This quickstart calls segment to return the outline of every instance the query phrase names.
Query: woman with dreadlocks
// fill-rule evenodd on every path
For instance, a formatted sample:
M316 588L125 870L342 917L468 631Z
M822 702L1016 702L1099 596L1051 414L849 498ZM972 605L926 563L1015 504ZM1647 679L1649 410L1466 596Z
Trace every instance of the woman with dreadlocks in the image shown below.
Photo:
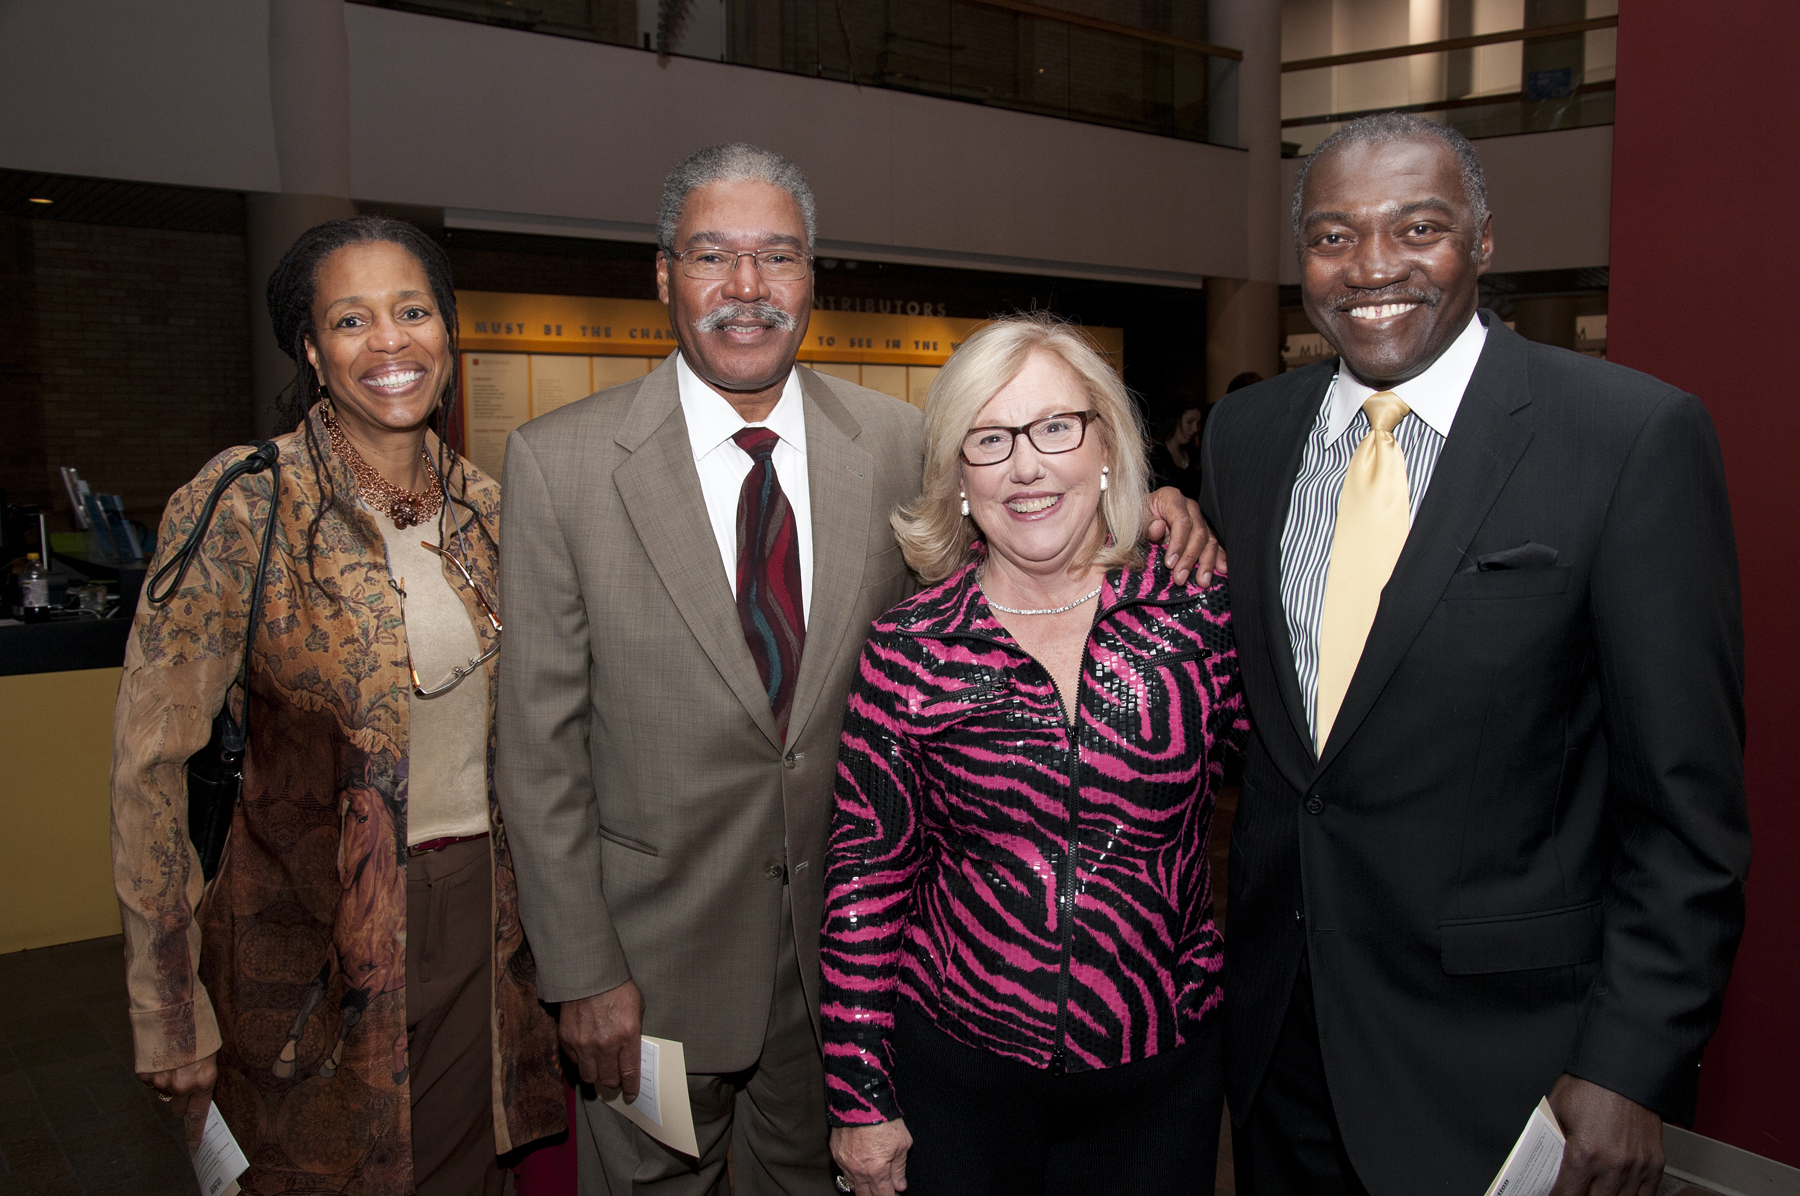
M298 368L288 399L297 428L277 438L279 490L263 472L224 488L187 571L136 614L117 708L113 776L113 862L123 918L137 1072L184 1120L194 1143L214 1099L252 1164L240 1183L248 1193L500 1193L505 1177L495 1159L564 1127L554 1025L536 1001L535 968L519 924L513 868L491 782L495 664L502 629L496 591L499 486L444 443L457 391L455 300L445 253L412 225L379 217L326 222L301 236L271 276L267 297L277 337ZM228 701L249 720L242 790L215 878L207 882L189 833L185 766ZM170 501L161 529L159 565L207 519L206 500L243 449L220 455ZM275 528L256 626L248 597L269 519ZM245 698L232 693L249 638Z

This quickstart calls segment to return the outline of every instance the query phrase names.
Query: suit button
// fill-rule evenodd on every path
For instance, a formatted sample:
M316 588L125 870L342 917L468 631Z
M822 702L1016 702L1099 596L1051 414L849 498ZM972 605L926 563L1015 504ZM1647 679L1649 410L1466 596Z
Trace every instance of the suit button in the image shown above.
M1323 799L1316 795L1308 797L1304 807L1310 814L1317 815L1321 814L1324 810L1325 806Z
M797 753L789 751L784 757L784 763L785 767L791 770L796 768L799 757Z
M784 877L785 870L784 866L779 864L771 864L766 870L766 874L770 880L780 880Z

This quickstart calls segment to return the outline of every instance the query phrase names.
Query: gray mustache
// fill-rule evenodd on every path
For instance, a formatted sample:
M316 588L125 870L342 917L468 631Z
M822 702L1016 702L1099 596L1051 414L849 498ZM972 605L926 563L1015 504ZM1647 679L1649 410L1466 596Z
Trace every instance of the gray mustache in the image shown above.
M717 331L727 323L748 319L762 321L781 331L794 331L798 323L792 315L764 299L753 303L727 303L713 309L693 322L693 326L698 332L707 333Z

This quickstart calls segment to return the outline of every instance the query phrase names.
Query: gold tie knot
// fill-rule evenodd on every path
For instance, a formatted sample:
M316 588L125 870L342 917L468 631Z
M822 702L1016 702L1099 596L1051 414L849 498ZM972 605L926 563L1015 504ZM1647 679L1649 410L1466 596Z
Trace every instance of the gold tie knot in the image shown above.
M1372 429L1391 436L1397 426L1410 412L1410 407L1395 392L1383 391L1371 395L1362 406L1369 419Z

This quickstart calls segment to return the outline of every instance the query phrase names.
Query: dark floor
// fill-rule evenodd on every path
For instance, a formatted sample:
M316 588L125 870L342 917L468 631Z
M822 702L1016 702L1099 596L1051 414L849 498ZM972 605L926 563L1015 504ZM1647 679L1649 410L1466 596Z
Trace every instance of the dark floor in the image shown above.
M0 955L0 1196L191 1196L197 1187L177 1123L134 1076L125 995L121 940L115 937Z
M134 1075L125 998L121 940L117 936L0 956L0 1196L191 1196L197 1188L177 1124ZM1223 1196L1233 1192L1229 1135L1222 1133L1217 1193ZM1235 808L1236 790L1229 790L1220 808L1226 834ZM1710 1194L1666 1179L1662 1193L1698 1196ZM1223 845L1214 849L1219 885L1223 889Z
M197 1188L178 1125L134 1075L120 938L115 937L0 955L0 1196L190 1196ZM1233 787L1221 794L1212 847L1218 916L1223 920L1225 850L1238 793ZM1223 1135L1218 1194L1228 1196L1232 1189L1228 1135Z

